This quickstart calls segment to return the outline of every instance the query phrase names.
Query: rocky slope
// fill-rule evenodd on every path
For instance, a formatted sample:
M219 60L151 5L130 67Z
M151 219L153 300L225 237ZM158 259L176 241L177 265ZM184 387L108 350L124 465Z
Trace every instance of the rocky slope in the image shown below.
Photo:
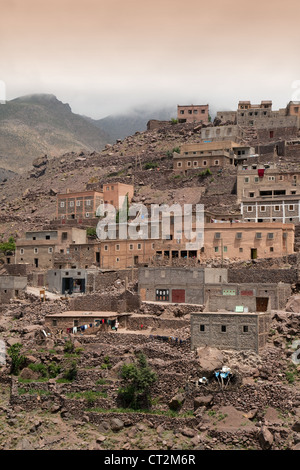
M299 331L300 313L286 312L274 312L267 346L260 355L249 352L225 351L203 347L195 352L190 351L188 328L182 328L185 341L182 345L157 340L149 335L155 331L133 331L122 328L115 332L61 337L54 334L47 338L42 333L45 315L69 309L65 301L48 301L44 303L28 295L23 301L13 302L2 309L0 326L1 336L8 348L15 343L21 343L26 362L19 374L12 376L10 357L0 369L0 449L5 450L19 449L33 450L41 449L56 450L68 449L139 450L285 450L298 449L300 444L300 399L299 364L295 363L295 330ZM151 388L152 407L148 412L129 412L118 404L117 391L121 384L119 372L123 364L132 362L140 351L145 354L149 365L159 379ZM225 390L215 381L213 372L223 365L230 366L234 376ZM71 382L62 381L63 371L70 366L71 361L76 361L77 375ZM42 374L51 363L56 365L57 373L51 378ZM66 344L69 339L73 341L76 353L66 355ZM209 379L208 385L196 385L196 380L204 375ZM180 330L172 331L180 336Z
M134 184L135 188L134 202L142 202L146 204L156 203L160 204L187 203L195 204L204 201L207 209L217 208L226 212L231 209L235 196L231 194L235 179L235 170L223 170L221 177L219 172L212 170L212 175L201 176L201 172L195 171L190 177L175 176L172 170L172 151L183 143L199 141L199 127L184 125L170 125L154 131L139 132L122 140L118 140L114 145L107 144L102 152L94 152L83 151L79 153L69 152L56 158L41 157L33 161L33 168L27 173L0 184L0 212L1 232L6 239L9 235L18 236L26 230L40 228L55 216L56 202L56 193L65 191L67 187L71 190L99 189L102 183L110 181ZM154 168L147 169L148 164Z
M34 158L38 157L46 153L50 156L56 156L62 153L73 151L87 150L91 151L103 149L105 144L109 141L109 136L102 130L86 120L82 116L72 113L70 106L61 102L53 95L42 94L25 96L7 102L0 107L0 167L20 173L29 169Z

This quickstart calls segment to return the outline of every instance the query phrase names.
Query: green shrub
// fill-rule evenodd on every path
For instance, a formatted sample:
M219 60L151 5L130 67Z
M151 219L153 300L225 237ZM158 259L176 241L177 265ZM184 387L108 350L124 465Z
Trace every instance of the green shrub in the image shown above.
M91 238L96 238L97 236L96 232L96 228L94 227L90 227L86 229L87 236Z
M101 367L103 369L111 369L112 365L110 362L109 356L105 356L103 360L103 364L102 362Z
M53 361L49 364L48 369L49 376L50 378L54 378L60 373L61 369L60 365Z
M11 374L16 375L18 375L21 369L25 366L26 362L26 360L25 356L21 355L20 351L22 347L22 344L18 343L16 343L10 347L7 351L12 360L11 367Z
M40 374L44 378L48 376L48 371L46 365L42 363L33 363L28 366L31 370Z
M73 342L70 340L66 341L66 342L64 346L64 352L67 353L74 353L75 348Z
M72 381L76 379L78 371L77 370L77 365L75 361L74 360L71 364L70 368L65 370L64 375L63 373L63 378L69 381Z
M14 238L11 236L10 238L9 236L8 242L0 243L0 252L4 253L11 252L15 251L16 247Z
M157 168L158 167L158 163L156 162L147 162L144 166L144 168L145 170Z
M118 392L118 397L125 407L136 409L141 408L149 408L151 405L151 399L150 390L151 386L157 379L156 374L149 369L145 354L139 354L137 362L128 365L124 364L121 370L121 377L123 381L123 385Z

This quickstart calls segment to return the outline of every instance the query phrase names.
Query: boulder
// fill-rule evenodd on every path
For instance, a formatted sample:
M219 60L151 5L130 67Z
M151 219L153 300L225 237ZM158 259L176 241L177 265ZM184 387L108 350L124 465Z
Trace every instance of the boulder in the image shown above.
M209 395L205 396L199 396L194 398L194 410L195 410L200 407L204 406L206 407L212 404L213 400L213 396L212 395Z
M38 373L34 371L29 368L25 368L21 371L20 376L21 378L25 379L34 380L39 378L39 374Z
M299 419L293 424L292 429L292 430L296 432L300 432L300 419Z
M288 302L287 301L286 310L288 312L300 313L300 294L295 294L297 295L292 296Z
M42 156L44 157L39 157L33 160L32 165L33 167L38 168L39 168L48 163L48 160L47 155Z
M124 422L118 418L112 418L110 421L110 426L113 432L117 432L123 429L124 427Z
M263 450L268 450L272 447L273 441L273 436L266 426L262 426L261 430L258 437L259 438L259 442Z
M181 393L178 393L171 399L168 406L169 406L169 408L175 411L179 410L182 406L185 400L185 395Z
M212 373L214 370L222 368L224 361L224 357L221 351L217 349L206 346L207 347L197 348L197 358L200 368L204 375Z

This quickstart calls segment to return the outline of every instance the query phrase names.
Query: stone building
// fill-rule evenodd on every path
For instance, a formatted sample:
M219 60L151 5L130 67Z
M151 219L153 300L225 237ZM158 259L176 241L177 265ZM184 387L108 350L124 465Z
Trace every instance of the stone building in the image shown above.
M226 140L221 141L205 142L189 144L185 144L181 146L180 153L174 152L173 157L173 169L181 172L185 172L188 170L200 168L203 169L214 167L222 167L234 165L236 157L241 156L245 158L249 157L254 151L251 147L240 144L239 143Z
M177 105L177 118L179 123L209 123L209 105L196 105L190 104L192 105Z
M83 294L86 292L87 276L87 270L83 269L55 269L47 271L47 282L49 291L64 295L66 294L70 295L75 294Z
M199 347L208 346L225 350L246 350L253 351L258 354L262 351L267 342L269 331L271 318L269 312L262 312L240 313L236 312L232 313L228 312L205 312L201 313L191 313L191 348L194 350Z
M4 304L9 302L12 299L20 297L25 291L27 286L27 277L23 276L0 275L0 303Z
M67 311L61 313L46 315L45 318L45 327L57 333L62 332L63 334L67 333L72 334L95 334L100 331L106 332L112 329L114 330L116 320L118 320L120 327L126 327L129 313L123 313L104 311Z
M138 283L140 296L142 301L156 301L176 303L204 304L205 300L204 290L205 284L219 284L227 282L227 269L223 268L189 268L167 267L144 267L139 269Z
M285 170L279 169L276 165L271 163L267 164L262 164L257 163L253 164L247 164L239 165L237 171L237 198L238 202L249 200L255 200L255 198L263 198L263 197L276 200L277 197L282 198L289 195L294 196L300 194L299 186L300 176L299 168L295 166L294 168Z
M230 121L243 129L243 137L246 138L252 128L255 134L252 136L254 140L268 142L280 139L288 139L296 137L299 126L299 120L297 106L289 105L285 108L274 111L272 108L272 101L268 100L264 100L259 104L254 104L249 101L239 101L237 111L227 112L218 112L216 117L224 121Z
M297 125L299 129L300 127L300 101L291 101L287 104L286 111L286 115L289 116L296 116L297 118Z
M258 282L254 278L253 272L251 282L237 282L207 283L204 290L205 311L215 311L227 309L234 311L236 306L241 306L245 307L250 311L258 311L268 309L279 310L284 309L288 300L292 293L290 284L283 282L274 282L266 281Z
M201 138L204 142L208 140L211 141L220 141L227 140L232 141L240 143L243 138L243 131L241 127L236 125L225 125L221 126L215 126L202 128L200 132Z
M68 252L70 245L74 246L87 241L86 230L75 228L69 228L65 227L64 229L35 231L26 232L24 238L20 238L16 243L15 260L15 264L28 264L31 268L48 269L52 268L54 264L54 255L58 253L64 254Z

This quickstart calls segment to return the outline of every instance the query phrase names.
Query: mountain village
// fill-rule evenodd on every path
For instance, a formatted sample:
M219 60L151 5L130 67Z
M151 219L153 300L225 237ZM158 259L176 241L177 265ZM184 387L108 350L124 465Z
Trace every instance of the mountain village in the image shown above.
M34 160L28 173L6 179L0 185L0 218L2 242L0 246L0 410L0 449L181 450L216 450L237 449L270 450L300 450L300 236L300 102L290 101L285 108L274 111L272 101L267 100L257 104L239 100L236 111L218 111L213 119L208 105L177 105L177 116L168 121L149 120L146 130L104 146L102 151L68 152L53 159L44 154ZM125 400L126 371L138 364L152 379L137 401ZM183 207L188 207L190 225L186 228Z

